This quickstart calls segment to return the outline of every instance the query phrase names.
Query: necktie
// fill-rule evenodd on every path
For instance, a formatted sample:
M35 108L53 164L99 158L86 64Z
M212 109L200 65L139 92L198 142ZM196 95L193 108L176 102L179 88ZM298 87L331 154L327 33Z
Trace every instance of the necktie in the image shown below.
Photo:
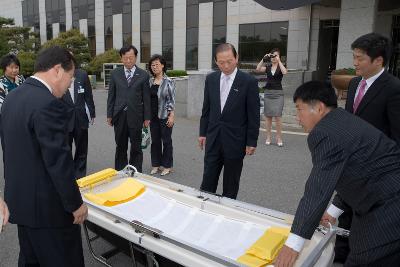
M365 93L365 89L367 84L366 81L367 80L362 79L360 83L360 87L359 88L358 93L355 100L354 99L353 108L353 113L355 113Z
M221 114L223 110L223 109L230 91L229 85L229 81L230 77L225 75L222 78L222 82L220 90L220 96Z
M131 70L132 69L127 69L126 72L126 76L128 84L129 84L131 80L133 75L131 74L133 74Z

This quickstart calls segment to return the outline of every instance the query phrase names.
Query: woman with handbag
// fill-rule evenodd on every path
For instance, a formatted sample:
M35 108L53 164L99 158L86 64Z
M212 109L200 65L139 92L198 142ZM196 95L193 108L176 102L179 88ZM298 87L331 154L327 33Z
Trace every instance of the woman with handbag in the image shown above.
M152 75L150 79L151 101L151 110L152 114L150 126L152 142L151 147L151 155L152 167L151 174L155 174L161 171L161 176L167 175L172 171L173 161L172 130L174 123L175 95L176 90L174 81L166 75L166 60L160 55L156 54L151 57L148 66L149 70Z

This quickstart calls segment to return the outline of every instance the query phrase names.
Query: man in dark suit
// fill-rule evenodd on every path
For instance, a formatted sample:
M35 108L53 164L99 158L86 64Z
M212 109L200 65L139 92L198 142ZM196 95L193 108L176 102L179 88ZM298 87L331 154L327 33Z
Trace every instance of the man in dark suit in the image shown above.
M313 81L304 84L297 89L293 97L297 110L298 121L309 134L307 141L312 156L313 168L305 186L305 192L298 206L290 234L275 263L276 267L289 267L293 265L304 243L304 239L310 239L319 223L319 222L335 190L354 211L354 215L349 236L350 253L344 265L345 267L356 266L397 266L400 261L400 208L400 150L396 143L367 122L337 107L337 102L334 90L328 87L321 82Z
M18 225L18 233L20 249L19 266L84 266L80 226L87 216L87 207L82 201L81 195L75 180L74 167L71 152L66 140L68 116L67 107L60 99L64 94L71 82L74 71L74 58L66 49L55 46L44 50L38 55L34 68L36 73L23 84L9 94L2 108L2 114L4 146L3 154L5 161L4 169L5 187L5 199L10 209L10 222Z
M119 170L123 169L128 163L127 152L129 138L131 145L130 151L129 164L135 166L140 173L142 170L143 154L141 148L141 137L142 127L148 127L151 119L150 97L149 76L147 72L139 68L135 65L138 52L134 46L130 45L120 49L121 60L125 67L116 69L111 72L107 103L107 122L110 126L114 126L116 147L115 160L115 168Z
M215 193L217 188L220 174L222 167L224 167L223 184L223 196L234 199L237 197L244 156L254 154L257 144L260 122L260 108L257 82L255 78L237 69L238 57L235 48L230 44L226 43L218 46L215 53L215 60L219 70L208 75L205 82L203 109L200 121L200 130L199 145L202 150L205 144L204 170L203 179L201 186L201 190Z
M76 179L86 176L88 145L88 133L89 123L93 124L95 116L95 108L90 80L86 72L80 69L75 69L74 80L71 84L66 93L62 99L69 107L71 113L71 117L68 124L68 136L69 144L72 151L72 144L75 140L75 153L74 157L75 175Z
M391 45L389 39L377 33L369 33L358 38L352 43L353 55L353 61L358 77L352 79L349 85L345 109L368 122L384 133L400 145L400 80L389 73L384 69L390 59L391 51ZM336 204L341 201L339 194L334 199L332 204L324 215L324 219L334 223L339 215L339 226L346 229L350 228L353 212L345 203ZM335 250L335 261L344 263L349 252L348 239L340 236L336 239ZM343 210L337 209L337 205L345 207Z

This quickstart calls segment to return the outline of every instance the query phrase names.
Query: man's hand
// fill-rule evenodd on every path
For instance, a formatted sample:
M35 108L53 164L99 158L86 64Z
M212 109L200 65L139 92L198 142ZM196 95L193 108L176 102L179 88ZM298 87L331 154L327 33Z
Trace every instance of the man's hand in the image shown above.
M169 115L166 123L167 127L171 128L174 124L174 112L170 112L170 113Z
M0 230L2 225L5 226L8 222L9 216L9 212L8 208L6 204L0 196L0 213L2 216L3 220L1 221L0 222Z
M325 212L322 217L320 221L320 224L326 227L329 227L329 223L331 223L333 226L336 222L336 218L330 215L325 211Z
M198 144L201 150L203 150L204 146L205 146L206 138L207 137L202 137L201 135L198 139Z
M112 119L113 118L107 118L107 123L109 126L113 126Z
M145 120L143 124L143 125L145 128L149 127L150 123L150 120Z
M86 205L84 204L82 204L77 210L73 212L74 219L73 224L82 224L87 217L88 213L88 209Z
M253 155L255 153L256 147L254 147L246 146L246 155Z
M292 249L285 245L284 245L278 255L275 261L274 266L275 267L292 267L294 264L299 254L300 253Z
M92 125L94 125L95 118L91 118L90 123Z

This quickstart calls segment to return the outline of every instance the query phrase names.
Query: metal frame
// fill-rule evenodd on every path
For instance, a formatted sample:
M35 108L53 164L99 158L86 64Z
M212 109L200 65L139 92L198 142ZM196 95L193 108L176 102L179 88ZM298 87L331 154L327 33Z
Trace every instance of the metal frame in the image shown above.
M203 200L202 206L208 201L221 204L230 207L245 210L249 212L266 215L286 223L292 224L293 216L280 212L261 207L251 204L229 199L216 194L200 191L193 188L166 181L159 181L151 176L143 175L151 181L157 184L163 184L168 186L173 190L197 197ZM141 233L144 235L149 235L168 242L189 251L205 257L226 266L245 266L240 263L219 255L207 250L189 244L181 240L177 240L158 229L153 228L138 221L129 221L112 214L115 219L115 223L124 223L131 226L136 233ZM319 244L311 251L310 256L300 267L314 266L320 257L322 253L332 239L337 234L337 230L332 227L327 232L323 232L325 235ZM129 241L132 259L136 266L133 250L138 250L146 255L148 264L154 264L158 267L158 264L152 252L144 248L137 246L141 245L141 238L139 238L139 244L136 244ZM88 242L89 249L93 257L98 261L106 266L110 266L104 258L95 254L91 245L92 241L89 236L85 224L84 229L85 235ZM128 164L123 170L117 174L121 177L135 176L137 169ZM89 203L86 203L90 208L95 209L104 213L109 213ZM320 228L315 231L321 231Z

